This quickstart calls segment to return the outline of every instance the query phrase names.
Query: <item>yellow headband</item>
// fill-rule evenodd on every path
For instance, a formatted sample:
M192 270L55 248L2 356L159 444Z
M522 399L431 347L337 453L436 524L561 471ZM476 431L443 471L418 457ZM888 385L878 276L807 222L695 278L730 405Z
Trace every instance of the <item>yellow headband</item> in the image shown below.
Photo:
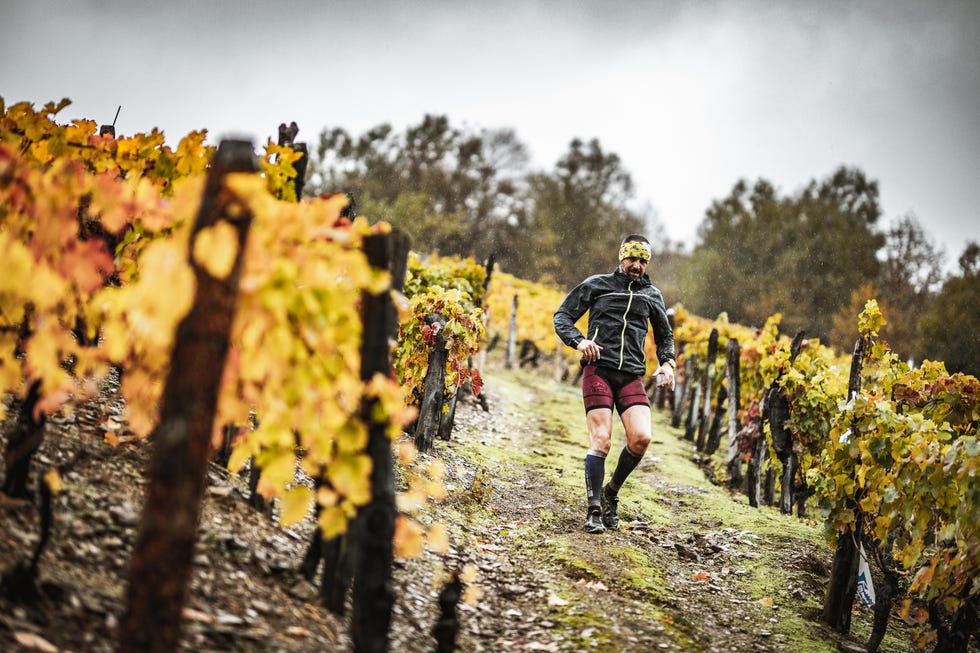
M649 261L651 257L651 248L649 244L639 241L630 241L622 244L619 253L619 260L621 261L627 258L634 258L641 259L645 261Z

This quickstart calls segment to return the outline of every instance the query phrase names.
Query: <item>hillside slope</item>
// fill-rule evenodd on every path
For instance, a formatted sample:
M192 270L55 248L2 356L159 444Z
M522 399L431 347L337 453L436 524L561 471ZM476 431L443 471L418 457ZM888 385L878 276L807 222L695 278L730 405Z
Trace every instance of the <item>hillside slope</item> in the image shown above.
M472 400L461 402L452 442L437 441L432 455L420 457L419 466L438 456L446 464L448 498L417 517L424 522L440 521L448 527L451 545L447 554L426 553L397 563L391 649L409 653L435 650L431 630L438 617L437 596L446 570L476 569L473 587L483 598L472 605L460 604L460 651L836 651L843 643L817 620L831 554L819 527L768 509L752 509L744 498L711 484L690 458L690 449L666 423L666 416L654 415L654 444L622 492L620 530L592 536L579 531L584 515L582 459L586 440L579 390L529 372L491 369L485 372L488 411ZM149 445L129 443L113 448L102 442L105 429L124 435L117 402L110 396L69 418L52 419L39 459L41 466L64 465L65 488L55 497L52 540L41 559L41 594L30 604L0 595L0 650L113 651L114 629L121 613L127 564L137 525ZM181 650L188 651L350 651L345 623L318 606L317 589L297 573L312 527L308 522L286 531L248 508L242 481L214 467L210 473ZM0 571L27 557L39 534L35 503L0 501ZM894 621L883 651L911 651L907 636ZM854 639L866 639L870 613L859 609L854 616ZM619 427L614 432L614 452L623 444Z

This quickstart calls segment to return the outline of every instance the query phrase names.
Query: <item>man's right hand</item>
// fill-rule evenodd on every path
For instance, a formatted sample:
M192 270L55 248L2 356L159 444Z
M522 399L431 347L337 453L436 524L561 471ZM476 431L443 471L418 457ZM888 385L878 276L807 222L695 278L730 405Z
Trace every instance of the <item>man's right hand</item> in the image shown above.
M584 359L588 362L593 362L599 359L601 355L601 351L603 348L592 341L587 339L583 339L578 343L577 348L583 355Z

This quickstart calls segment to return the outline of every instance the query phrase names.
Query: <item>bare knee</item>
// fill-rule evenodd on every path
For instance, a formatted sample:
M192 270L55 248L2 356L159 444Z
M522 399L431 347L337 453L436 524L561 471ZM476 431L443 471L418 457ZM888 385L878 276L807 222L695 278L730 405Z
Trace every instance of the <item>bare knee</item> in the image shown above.
M649 433L638 433L629 438L627 443L629 448L634 454L643 455L646 451L651 441L651 437Z
M608 453L611 447L611 433L607 432L590 432L589 441L590 449L604 453Z

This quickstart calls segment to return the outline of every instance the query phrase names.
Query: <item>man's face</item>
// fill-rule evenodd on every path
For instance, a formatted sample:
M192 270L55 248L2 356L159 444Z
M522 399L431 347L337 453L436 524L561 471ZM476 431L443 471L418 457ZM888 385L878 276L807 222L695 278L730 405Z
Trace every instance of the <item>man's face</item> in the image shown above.
M639 279L644 274L648 264L648 261L640 258L632 257L626 257L621 262L621 266L624 272L633 279Z

